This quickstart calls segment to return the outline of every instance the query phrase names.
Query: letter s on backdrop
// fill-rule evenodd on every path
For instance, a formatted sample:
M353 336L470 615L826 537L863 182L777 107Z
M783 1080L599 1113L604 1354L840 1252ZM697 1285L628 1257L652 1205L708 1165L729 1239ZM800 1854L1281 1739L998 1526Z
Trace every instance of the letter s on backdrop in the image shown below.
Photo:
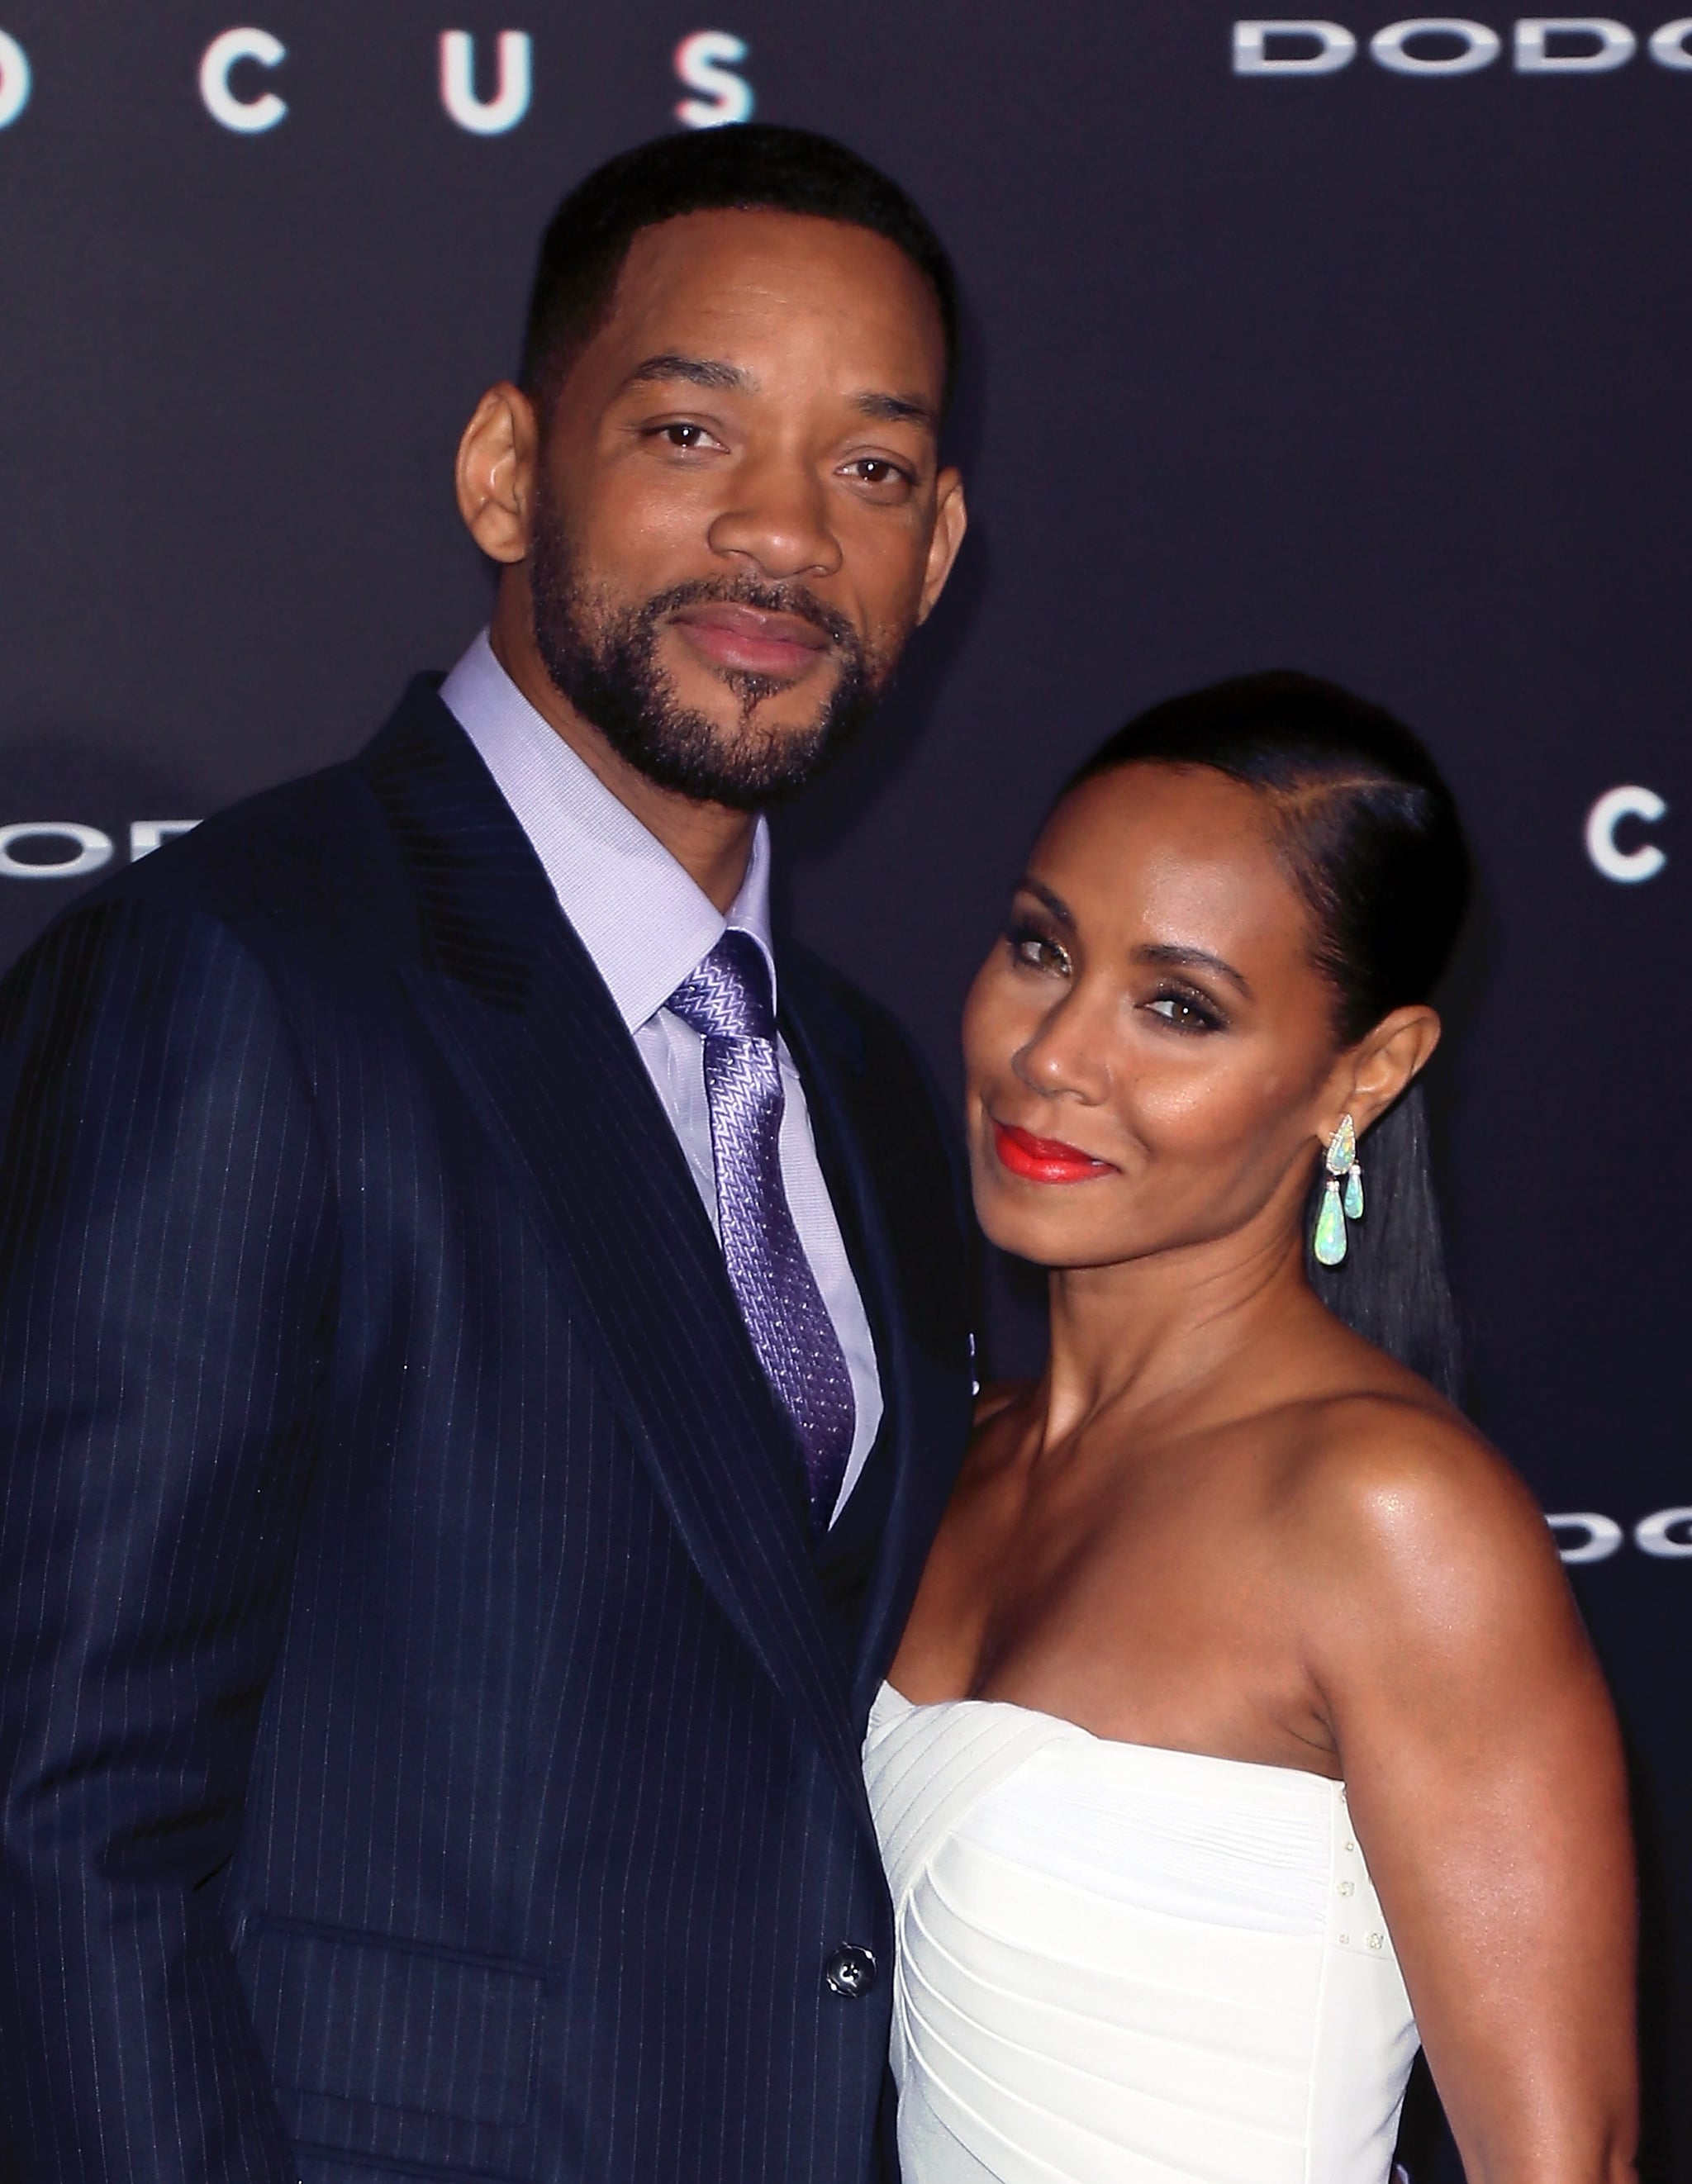
M733 67L746 59L750 50L745 41L730 32L702 30L683 39L676 47L673 58L676 75L682 82L706 97L681 100L674 108L675 117L687 126L698 129L745 122L754 110L754 95L749 83Z

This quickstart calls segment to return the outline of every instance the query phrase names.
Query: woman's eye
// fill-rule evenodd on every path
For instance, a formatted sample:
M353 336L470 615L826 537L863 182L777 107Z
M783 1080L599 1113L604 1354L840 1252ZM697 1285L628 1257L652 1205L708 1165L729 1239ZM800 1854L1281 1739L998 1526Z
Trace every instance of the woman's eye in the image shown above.
M1071 967L1066 951L1048 936L1032 928L1014 928L1006 935L1013 962L1043 972L1054 972L1066 975Z
M1174 994L1163 994L1149 1003L1150 1011L1182 1032L1214 1032L1222 1028L1220 1020L1215 1012L1188 996Z

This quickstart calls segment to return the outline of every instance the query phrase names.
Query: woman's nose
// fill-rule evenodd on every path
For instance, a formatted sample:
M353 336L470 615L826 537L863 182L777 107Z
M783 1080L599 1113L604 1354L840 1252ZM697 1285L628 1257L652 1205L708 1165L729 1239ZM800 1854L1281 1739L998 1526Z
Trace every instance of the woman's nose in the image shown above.
M1086 1105L1098 1105L1109 1093L1110 1069L1105 1051L1103 1026L1086 1006L1081 994L1073 991L1041 1018L1036 1030L1014 1055L1013 1066L1020 1080L1044 1097L1073 1099Z

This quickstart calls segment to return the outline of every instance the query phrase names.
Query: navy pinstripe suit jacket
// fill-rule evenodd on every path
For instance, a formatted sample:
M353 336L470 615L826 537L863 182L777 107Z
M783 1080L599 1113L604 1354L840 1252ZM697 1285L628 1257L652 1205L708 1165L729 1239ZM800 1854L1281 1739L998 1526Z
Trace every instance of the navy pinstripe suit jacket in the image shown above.
M963 1253L951 1154L906 1045L881 1014L802 956L782 963L783 1015L873 1325L888 1404L875 1465L887 1519L854 1616L831 1615L809 1545L796 1447L746 1340L706 1217L634 1048L480 760L424 680L360 760L251 801L103 887L60 921L0 991L0 2145L19 2179L333 2184L402 2177L858 2184L876 2173L889 2021L889 1910L859 1773L859 1738L963 1447L969 1401ZM842 1942L874 1950L885 1975L859 1998L829 1991L824 1959Z

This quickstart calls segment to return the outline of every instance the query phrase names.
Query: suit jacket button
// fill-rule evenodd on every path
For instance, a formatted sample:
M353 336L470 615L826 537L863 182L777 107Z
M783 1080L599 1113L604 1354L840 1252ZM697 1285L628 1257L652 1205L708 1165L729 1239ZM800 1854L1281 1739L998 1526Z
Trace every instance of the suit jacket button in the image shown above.
M878 1970L875 1957L867 1949L853 1944L841 1944L831 1952L825 1961L824 1977L830 1990L841 1997L856 1997L868 1993L875 1984Z

